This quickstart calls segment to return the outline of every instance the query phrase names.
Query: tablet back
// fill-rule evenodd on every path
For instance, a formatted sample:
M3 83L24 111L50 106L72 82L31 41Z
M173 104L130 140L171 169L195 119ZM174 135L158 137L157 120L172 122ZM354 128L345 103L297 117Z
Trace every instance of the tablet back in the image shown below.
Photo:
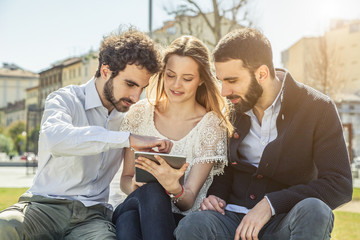
M156 153L146 152L135 152L135 159L139 157L140 156L142 156L157 163L159 162L155 159L154 155L158 155L164 159L170 166L176 169L177 169L181 168L184 163L186 163L186 158L185 156ZM156 178L150 173L144 170L139 168L135 168L135 178L137 182L147 182L145 183L152 182L157 182ZM184 184L184 175L180 180L180 184Z

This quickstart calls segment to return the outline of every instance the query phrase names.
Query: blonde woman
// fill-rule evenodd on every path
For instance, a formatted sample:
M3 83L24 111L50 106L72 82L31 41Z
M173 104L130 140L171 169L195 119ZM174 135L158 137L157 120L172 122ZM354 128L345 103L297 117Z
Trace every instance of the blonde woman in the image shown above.
M172 239L174 230L179 220L185 215L199 209L201 201L206 197L206 193L215 175L223 173L223 169L227 162L227 133L231 131L231 125L222 111L225 106L225 101L221 96L218 88L218 84L212 72L209 51L201 41L191 36L183 36L172 42L165 52L163 63L163 69L150 83L148 94L150 100L146 99L141 101L130 109L122 124L121 130L139 134L168 138L174 143L170 154L186 155L186 163L178 170L171 168L162 158L158 157L159 165L145 158L134 159L134 153L128 148L125 153L124 166L121 178L121 190L129 195L125 201L117 207L114 213L113 221L117 228L117 239ZM134 182L134 165L153 174L159 182L146 184ZM179 180L185 173L185 182L183 186Z

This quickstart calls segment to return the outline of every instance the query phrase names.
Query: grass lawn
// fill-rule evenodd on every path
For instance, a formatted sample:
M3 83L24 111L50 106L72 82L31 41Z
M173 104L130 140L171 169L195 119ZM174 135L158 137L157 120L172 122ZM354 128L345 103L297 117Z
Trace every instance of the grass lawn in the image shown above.
M335 211L335 221L334 228L332 234L332 240L349 240L360 239L360 230L359 226L360 220L360 213L353 213L347 212ZM0 211L8 207L17 202L19 196L25 192L28 188L0 188ZM353 195L353 200L360 201L360 189L355 187Z
M332 236L331 240L351 240L360 239L360 230L359 226L360 220L360 213L343 212L339 211L335 211L334 213L335 217L334 230L333 228Z
M19 197L24 193L25 193L28 188L0 188L0 197L1 195L0 202L0 211L12 205L17 202Z
M360 188L354 188L353 191L353 200L355 200L360 201Z

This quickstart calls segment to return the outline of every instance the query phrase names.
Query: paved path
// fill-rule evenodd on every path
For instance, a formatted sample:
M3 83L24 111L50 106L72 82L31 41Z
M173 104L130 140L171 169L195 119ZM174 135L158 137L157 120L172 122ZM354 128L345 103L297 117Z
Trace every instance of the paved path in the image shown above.
M0 187L3 188L17 188L30 187L32 184L33 179L34 175L33 168L30 168L26 169L26 167L0 167ZM28 174L27 172L28 169Z
M342 211L349 212L360 213L360 202L359 200L357 201L350 201L349 203L345 204L342 206L336 209L335 211Z

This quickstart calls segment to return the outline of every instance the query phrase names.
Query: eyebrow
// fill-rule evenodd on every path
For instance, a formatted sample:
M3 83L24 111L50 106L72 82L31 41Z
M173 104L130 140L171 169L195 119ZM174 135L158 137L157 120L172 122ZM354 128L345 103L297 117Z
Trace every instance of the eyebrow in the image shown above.
M172 71L171 72L176 74L176 72L168 68L166 70ZM186 73L188 74L182 74L185 75L194 76L194 74Z
M222 80L223 81L237 80L239 78L237 77L227 77ZM218 76L217 79L219 79Z

